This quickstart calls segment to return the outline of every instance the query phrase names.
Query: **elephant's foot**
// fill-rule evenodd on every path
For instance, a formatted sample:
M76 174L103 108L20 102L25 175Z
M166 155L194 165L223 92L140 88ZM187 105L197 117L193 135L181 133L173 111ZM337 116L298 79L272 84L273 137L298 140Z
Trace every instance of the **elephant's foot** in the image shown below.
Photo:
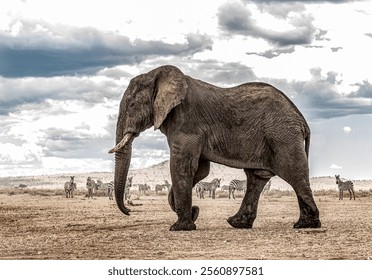
M192 206L191 217L191 221L182 221L182 222L179 220L174 224L170 227L170 231L187 231L196 230L196 226L194 222L197 220L199 213L199 207L197 206Z
M196 230L196 226L194 222L182 222L178 221L170 227L170 231L187 231Z
M194 223L197 219L199 214L199 207L197 206L192 206L192 220Z
M242 214L244 215L235 215L231 217L229 217L227 221L232 227L237 228L252 228L253 224L253 223L255 219L246 215Z
M319 228L321 227L321 223L319 219L301 219L301 218L294 224L294 228Z

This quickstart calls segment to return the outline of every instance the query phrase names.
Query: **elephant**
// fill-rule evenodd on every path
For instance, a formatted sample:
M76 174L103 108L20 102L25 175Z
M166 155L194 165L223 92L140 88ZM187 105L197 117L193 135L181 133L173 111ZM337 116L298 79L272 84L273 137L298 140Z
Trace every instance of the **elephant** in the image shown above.
M294 228L316 228L321 227L318 210L310 187L308 159L310 140L310 129L303 115L290 99L282 92L269 84L258 82L252 82L229 88L222 88L188 76L175 66L163 65L148 72L132 78L121 100L116 128L116 145L108 153L115 153L114 183L115 187L115 197L118 208L128 216L131 210L124 205L123 194L131 158L131 149L133 141L143 131L154 126L155 130L159 129L166 136L170 151L170 169L172 185L168 195L168 201L171 208L176 214L178 219L170 228L171 231L187 231L196 229L196 221L199 214L199 206L192 206L192 188L210 173L210 161L245 171L247 182L247 189L238 212L226 220L234 228L252 228L257 215L257 210L260 194L270 178L277 175L289 183L293 188L297 196L300 213L298 221L294 223Z

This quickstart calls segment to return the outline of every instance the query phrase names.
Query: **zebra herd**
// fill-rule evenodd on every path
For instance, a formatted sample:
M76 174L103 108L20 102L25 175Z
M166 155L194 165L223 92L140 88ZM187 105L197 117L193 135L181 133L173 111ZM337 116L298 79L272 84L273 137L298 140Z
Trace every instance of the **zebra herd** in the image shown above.
M211 197L215 200L215 195L216 189L220 187L220 183L221 179L215 179L210 182L200 182L195 185L195 188L197 197L205 199L204 198L204 192L207 191L209 192L209 197ZM229 194L229 199L233 198L234 200L235 198L235 191L243 191L245 194L246 190L247 186L246 187L247 181L245 180L241 180L235 179L230 182L229 186L225 186L221 187L221 191L228 190ZM262 192L264 194L269 192L271 184L270 180L265 186Z
M204 192L209 190L209 197L215 198L215 193L216 189L220 187L220 179L215 179L211 182L200 182L196 184L195 188L197 197L204 198ZM353 199L355 200L354 183L351 181L343 181L340 179L340 175L335 175L336 181L337 186L338 184L339 194L339 200L343 200L343 192L348 191L350 196L350 200ZM243 180L233 179L228 186L222 186L221 189L222 191L229 190L229 199L235 199L235 191L241 191L246 192L247 186L246 187L247 181ZM262 195L266 194L270 191L271 185L271 179L264 187L262 191Z
M107 193L110 200L113 200L114 182L104 183L100 180L97 180L97 182L90 177L88 177L86 182L87 194L87 198L93 198L94 194L101 190ZM217 188L220 188L221 179L215 179L210 182L201 182L197 183L195 187L197 196L204 199L204 192L209 191L209 197L215 199L216 193ZM241 181L236 179L231 181L228 188L229 194L229 200L231 197L235 200L235 190L246 192L246 180ZM66 198L73 198L73 193L76 188L76 184L74 181L74 176L71 176L69 182L66 182L64 188L65 188ZM132 187L132 181L133 177L129 177L127 180L124 192L124 200L129 200L130 196L130 190ZM164 189L170 190L171 185L166 179L164 184L159 184L155 186L155 190L156 194ZM145 194L151 189L149 185L145 184L139 184L138 187L139 194ZM270 181L265 187L263 192L268 192L270 188Z
M87 178L86 187L88 192L87 193L87 197L89 198L93 198L94 194L98 192L100 190L104 190L102 191L107 192L107 194L110 200L114 199L113 198L114 183L113 181L108 183L102 183L102 181L98 180L96 182L90 177ZM74 181L74 176L70 176L70 181L66 182L64 185L64 187L66 198L73 198L73 194L76 189L77 189L76 184Z
M221 179L214 178L211 182L198 182L195 186L196 194L200 199L204 199L204 192L208 191L209 195L213 199L215 199L217 188L221 188L222 191L228 190L229 194L227 197L235 199L235 191L241 191L245 194L247 187L247 180L240 180L236 179L232 180L228 186L220 186ZM100 180L95 181L89 176L86 183L87 193L87 197L92 198L100 190L107 194L109 200L113 200L114 186L114 182L104 183ZM352 197L355 201L354 183L351 181L343 181L340 179L340 175L335 175L336 181L339 191L339 200L343 200L343 192L348 190L351 201ZM70 180L64 184L64 189L66 198L73 198L74 192L77 188L74 180L74 176L70 176ZM133 185L132 183L133 177L129 177L127 180L124 192L124 200L130 200L130 190ZM164 189L165 189L169 192L171 185L166 179L164 184L159 184L155 186L155 190L156 194ZM139 184L138 187L139 194L145 194L151 189L149 185L145 184ZM271 183L271 179L263 188L262 195L266 194L270 191Z
M87 177L86 186L87 192L86 197L93 198L99 191L103 191L109 198L109 200L113 200L114 188L114 180L108 183L104 183L100 180L95 181L91 177ZM73 194L76 189L76 184L74 181L74 176L71 176L69 181L64 184L64 188L66 196L66 198L73 198ZM124 191L124 198L126 201L130 199L130 191L133 185L132 183L133 177L128 177L126 183ZM138 190L139 194L145 194L152 189L148 184L138 184ZM165 180L165 183L161 185L156 185L155 188L156 194L164 189L169 190L171 186L167 180Z
M87 178L86 187L88 191L87 196L89 198L93 198L94 194L98 192L100 190L107 194L109 198L109 200L113 200L114 182L112 181L108 183L104 183L98 179L96 183L91 177L89 177Z
M209 192L209 197L213 196L212 197L214 200L215 198L215 193L216 189L220 187L220 183L221 179L215 179L211 181L213 182L200 182L195 185L195 188L197 196L204 199L204 192L207 191Z

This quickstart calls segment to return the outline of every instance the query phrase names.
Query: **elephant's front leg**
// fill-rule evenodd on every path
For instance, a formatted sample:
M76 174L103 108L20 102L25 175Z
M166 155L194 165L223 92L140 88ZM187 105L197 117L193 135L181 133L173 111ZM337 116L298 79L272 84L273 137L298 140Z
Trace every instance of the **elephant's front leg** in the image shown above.
M255 219L257 214L258 203L260 195L265 185L269 180L268 178L263 178L255 174L254 175L254 170L245 170L247 177L247 189L240 208L236 214L227 220L230 225L236 228L252 228Z
M175 211L178 217L176 223L172 225L170 229L171 231L192 230L196 229L195 221L198 217L199 209L197 206L192 206L192 191L194 178L198 165L198 160L187 154L171 152L170 168L172 181L172 186L168 195L169 203L173 211Z
M169 203L173 211L177 213L178 219L170 228L171 231L179 231L183 230L188 231L196 229L195 220L197 219L199 212L199 208L196 206L192 206L191 195L192 197L191 191L186 190L192 188L185 188L186 184L181 179L178 186L174 182L168 195Z

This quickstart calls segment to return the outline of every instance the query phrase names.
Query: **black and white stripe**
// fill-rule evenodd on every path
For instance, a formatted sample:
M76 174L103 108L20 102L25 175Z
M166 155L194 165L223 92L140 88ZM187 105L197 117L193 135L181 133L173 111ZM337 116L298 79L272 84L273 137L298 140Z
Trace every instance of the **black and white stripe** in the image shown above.
M157 195L159 191L161 191L166 188L169 192L170 187L171 187L170 183L166 180L165 179L164 184L157 184L155 187L155 191Z
M211 198L215 199L215 193L216 189L220 187L220 183L221 179L215 179L211 181L213 182L201 182L197 183L195 187L198 198L199 197L204 199L204 191L209 191L209 197L213 197Z
M247 187L247 181L245 180L239 180L235 179L231 181L229 187L229 199L231 198L231 194L234 199L235 199L235 195L234 194L236 190L245 192Z
M88 192L87 197L89 198L93 198L93 193L98 190L98 186L94 180L89 177L87 179L86 187L88 190Z
M151 189L151 187L149 185L145 184L141 184L139 185L138 186L139 194L146 194L148 190L149 192Z
M97 180L98 189L102 191L107 194L110 200L114 199L113 198L114 182L115 181L112 181L108 183L103 183L99 180Z
M109 200L113 200L114 186L114 181L109 182L111 183L106 183L107 185L107 192L109 199Z
M76 185L76 183L74 183L74 176L71 176L70 179L70 181L65 183L64 186L64 187L66 198L73 198L73 194L74 190L78 189L77 188Z
M128 178L127 179L124 191L124 200L128 200L130 197L130 190L132 186L133 176Z
M352 181L347 181L343 182L340 178L340 175L335 175L336 179L336 184L338 185L339 191L339 200L343 200L343 191L347 190L348 191L350 196L350 201L352 198L353 197L355 201L354 184Z

